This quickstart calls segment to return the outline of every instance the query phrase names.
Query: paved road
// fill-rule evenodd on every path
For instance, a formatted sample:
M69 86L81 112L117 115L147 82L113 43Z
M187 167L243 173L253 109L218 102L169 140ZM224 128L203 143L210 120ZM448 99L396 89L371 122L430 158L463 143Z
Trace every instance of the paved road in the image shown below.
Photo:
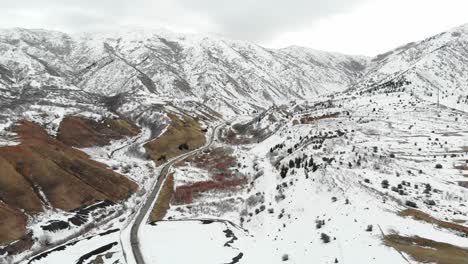
M214 128L212 133L209 139L207 144L203 147L184 154L177 157L173 159L164 166L161 171L158 177L156 184L139 211L131 228L130 235L131 245L134 258L137 264L144 264L145 262L142 253L140 249L138 237L138 232L142 224L146 224L148 212L152 209L154 202L157 198L161 186L165 180L170 169L173 164L192 155L193 155L210 147L215 140L217 134L219 129L226 124L222 123Z

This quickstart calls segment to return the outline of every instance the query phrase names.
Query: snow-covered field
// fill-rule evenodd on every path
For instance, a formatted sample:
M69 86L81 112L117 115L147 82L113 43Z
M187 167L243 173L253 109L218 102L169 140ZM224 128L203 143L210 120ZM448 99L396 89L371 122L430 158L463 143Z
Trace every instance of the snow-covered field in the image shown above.
M227 222L221 222L209 220L189 220L185 221L161 221L151 225L145 225L142 229L141 247L145 258L146 263L206 263L237 263L235 259L239 259L239 263L242 263L244 246L248 243L251 243L250 238L245 231Z
M404 236L416 236L464 248L468 247L468 239L461 233L432 224L399 215L402 210L413 207L406 202L414 202L417 209L443 221L456 222L466 225L468 221L466 204L468 200L467 189L459 185L459 181L466 181L462 171L454 167L465 162L468 137L466 130L468 118L464 113L444 107L439 109L434 104L416 99L404 93L350 99L345 97L327 101L319 107L316 102L299 103L292 117L275 134L258 144L234 146L236 159L240 164L240 173L249 176L250 188L241 188L235 195L212 192L202 194L188 206L198 210L180 212L180 205L173 205L165 219L204 218L209 217L233 221L247 230L251 238L235 244L244 255L238 263L281 263L287 259L291 263L408 263L417 263L411 257L384 244L384 236L395 233ZM208 179L207 172L186 164L175 171L175 182L202 181ZM244 202L228 211L213 210L210 200L236 196ZM172 241L172 237L166 235L172 222L163 222L165 241ZM210 237L200 236L197 244L211 243ZM185 251L193 249L191 245L180 244L178 249ZM298 121L305 117L314 117L310 123ZM283 166L289 169L282 179L280 172ZM248 203L250 197L260 197L256 203ZM330 242L324 243L322 233L330 237ZM259 122L271 122L266 117ZM174 238L174 244L179 238L177 234ZM173 222L175 230L179 222ZM151 255L159 255L156 249ZM340 113L331 118L331 113ZM442 168L436 168L436 164L440 164Z
M118 263L124 258L119 243L119 230L115 229L107 232L79 239L41 254L29 260L27 263L36 264L51 264L74 263Z
M409 237L416 236L464 248L468 247L468 240L460 232L400 215L401 211L414 207L436 219L466 226L468 222L467 211L468 191L461 183L466 182L465 169L468 140L468 118L465 113L415 98L405 93L394 93L359 97L339 96L295 103L288 108L273 108L252 118L241 117L231 123L247 124L247 143L233 144L219 139L206 155L213 164L205 168L193 160L178 165L174 170L175 188L219 178L216 160L230 160L229 167L220 169L222 173L228 173L235 179L246 178L246 183L226 190L215 189L198 193L190 203L172 203L164 221L146 225L140 230L142 251L150 263L226 263L336 263L408 263L417 263L412 257L385 244L385 235L394 234ZM50 210L34 219L29 225L39 239L47 239L49 243L65 241L71 236L76 237L64 250L54 251L31 263L63 263L64 258L74 263L84 258L83 264L98 258L103 263L126 263L123 251L131 252L128 232L135 211L153 184L160 169L140 155L144 151L141 147L151 136L150 128L143 128L141 134L135 137L114 141L108 146L83 149L94 159L107 165L138 183L142 189L125 202L105 209L107 217L84 236L76 236L84 227L57 232L44 231L41 227L51 221L68 217L67 213ZM213 223L205 224L199 219L215 219ZM110 230L121 230L102 236L97 235ZM226 244L233 236L237 238L234 242ZM329 241L324 242L323 234L329 237Z

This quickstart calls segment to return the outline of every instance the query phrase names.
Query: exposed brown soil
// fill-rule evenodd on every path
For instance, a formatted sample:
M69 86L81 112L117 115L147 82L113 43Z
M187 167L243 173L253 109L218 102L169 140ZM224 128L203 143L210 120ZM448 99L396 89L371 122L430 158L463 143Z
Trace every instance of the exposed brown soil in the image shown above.
M9 255L13 255L19 252L22 252L28 250L32 247L34 242L33 240L32 233L30 232L20 236L18 239L14 239L14 242L11 243L4 247L0 250L0 255L4 255L6 253Z
M267 138L272 132L270 127L259 128L255 127L256 122L251 121L251 122L244 124L235 124L230 127L226 128L227 129L225 133L222 134L224 135L223 139L227 144L236 145L242 145L251 144L255 143L260 142Z
M226 134L224 139L226 143L233 145L242 145L254 143L252 137L240 134L231 128L230 127Z
M427 214L415 209L407 209L402 211L398 214L401 216L409 216L415 219L416 220L438 225L440 227L460 232L465 234L468 235L468 227L461 225L455 223L438 220Z
M468 264L468 249L457 247L450 244L443 243L423 238L417 236L411 237L406 237L395 234L384 236L384 244L394 248L399 251L407 254L415 260L419 262L426 263L449 264Z
M26 230L26 225L27 219L25 215L18 210L11 207L4 203L0 202L0 241L14 241L19 239L25 234Z
M156 202L152 211L150 215L150 221L152 222L162 220L165 216L170 206L171 199L174 193L174 176L172 172L167 178L163 185L159 194Z
M214 181L206 181L198 182L188 185L180 186L176 188L174 195L174 204L187 204L192 203L194 198L201 193L212 190L223 190L232 188L243 185L247 183L247 178L239 178L241 179L226 180L226 179Z
M134 136L140 133L139 128L129 121L124 119L106 119L100 122L82 117L78 116L71 116L63 118L58 131L57 139L67 145L82 148L87 147L108 145L111 140L121 139L126 136Z
M28 121L22 121L16 126L15 131L21 139L21 145L0 148L0 170L2 174L0 178L0 196L2 201L14 210L23 210L28 214L33 215L43 210L43 206L49 204L53 207L69 211L84 205L93 203L98 200L109 200L115 202L124 199L137 190L138 186L127 178L114 172L102 164L92 160L85 153L64 144L48 135L45 130L38 125ZM3 210L0 215L7 223L2 224L2 228L10 225L12 232L8 234L3 234L0 244L7 243L24 235L25 223L19 220L18 216L12 211Z
M151 157L156 163L158 166L172 158L203 146L206 142L205 135L198 121L190 117L186 116L182 118L172 114L168 114L171 119L171 123L165 133L156 139L144 145L145 148Z

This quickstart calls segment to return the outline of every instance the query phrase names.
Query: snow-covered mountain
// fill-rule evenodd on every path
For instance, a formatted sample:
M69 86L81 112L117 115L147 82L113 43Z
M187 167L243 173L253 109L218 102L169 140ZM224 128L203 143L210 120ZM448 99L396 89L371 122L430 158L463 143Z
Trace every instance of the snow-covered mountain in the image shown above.
M430 101L437 102L438 92L440 96L440 103L459 109L467 109L468 65L468 24L461 26L418 42L409 43L396 49L377 56L371 60L364 76L353 88L360 90L375 91L388 91L403 90Z
M143 224L139 234L141 251L148 262L197 263L341 263L467 263L468 210L467 148L468 24L418 42L410 43L374 58L329 53L295 46L277 50L267 49L248 42L229 40L219 36L178 34L162 30L150 31L140 30L71 35L54 31L18 29L0 30L0 161L10 174L0 174L0 224L0 240L9 242L0 246L0 262L56 263L75 262L131 263L133 220L147 200L153 203L149 217L151 224ZM72 176L90 180L102 179L101 172L113 178L132 180L130 191L124 190L109 203L91 204L91 200L109 199L98 194L75 191L84 188L69 181ZM26 215L14 202L18 192L13 178L23 180L22 193L37 196L37 209ZM175 162L166 175L161 165L203 145L209 138L211 146ZM87 184L101 192L123 185L118 182L114 185ZM67 206L57 206L63 193L74 197ZM57 166L65 173L57 181L49 171ZM158 190L158 197L150 199L152 190ZM434 106L440 92L441 107ZM74 166L80 160L88 166ZM88 168L99 165L99 172Z
M23 87L55 86L68 89L80 89L105 95L112 95L137 89L142 89L163 97L175 98L186 97L222 102L231 106L241 101L245 106L251 104L264 106L274 103L283 103L291 100L310 97L342 91L361 75L368 62L368 58L316 51L304 48L292 47L279 50L270 50L248 42L230 40L216 36L183 35L164 31L146 31L142 30L102 33L69 35L64 33L41 30L12 29L0 31L0 70L2 83L12 81L16 86Z

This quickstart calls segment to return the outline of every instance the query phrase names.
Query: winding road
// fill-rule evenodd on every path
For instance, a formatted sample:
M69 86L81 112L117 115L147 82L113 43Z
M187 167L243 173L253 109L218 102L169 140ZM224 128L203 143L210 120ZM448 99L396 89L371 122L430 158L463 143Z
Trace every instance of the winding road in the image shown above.
M166 179L169 171L173 164L199 152L209 148L215 140L218 133L219 128L223 127L227 123L221 123L214 128L206 145L202 147L197 149L181 155L173 159L163 166L159 174L157 181L153 187L152 191L147 197L137 214L134 221L132 227L131 225L130 238L131 246L134 259L136 264L143 264L145 263L143 255L141 251L139 242L138 237L138 232L142 224L146 224L149 213L151 211L158 196L160 188ZM129 253L124 255L129 256Z

